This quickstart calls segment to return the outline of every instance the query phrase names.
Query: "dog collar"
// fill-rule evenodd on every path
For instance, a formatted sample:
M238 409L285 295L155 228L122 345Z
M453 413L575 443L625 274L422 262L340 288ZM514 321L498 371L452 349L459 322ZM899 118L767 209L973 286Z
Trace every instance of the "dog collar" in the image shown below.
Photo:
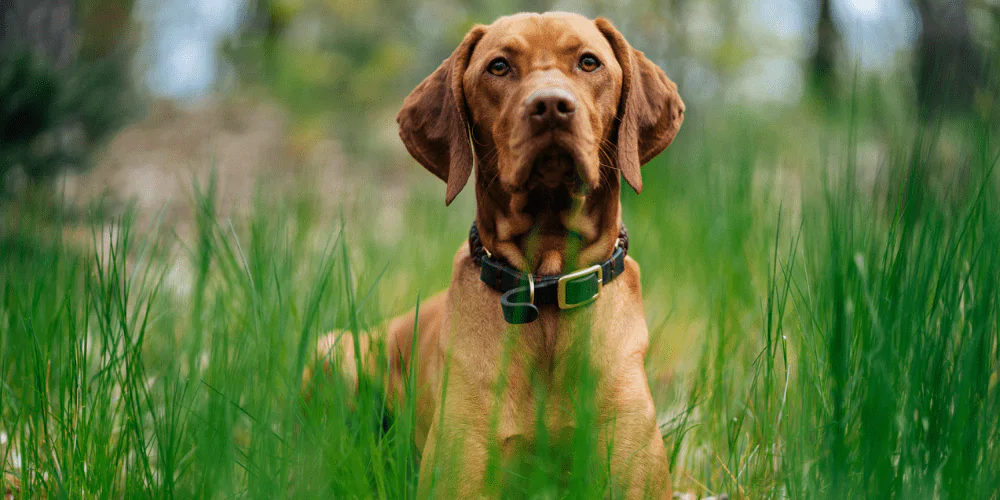
M628 247L628 237L626 229L622 226L611 257L604 262L567 274L538 276L518 270L495 257L483 246L474 222L469 233L469 246L473 260L481 269L480 279L487 285L501 293L500 304L505 320L510 324L524 324L533 322L539 315L538 305L557 305L561 309L572 309L590 304L598 298L603 286L624 272L624 263Z

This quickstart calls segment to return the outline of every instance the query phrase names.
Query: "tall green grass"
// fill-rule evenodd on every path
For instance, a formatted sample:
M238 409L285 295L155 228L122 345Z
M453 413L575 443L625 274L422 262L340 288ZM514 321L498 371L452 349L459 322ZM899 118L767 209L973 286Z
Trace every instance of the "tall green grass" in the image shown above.
M996 135L986 130L904 131L888 140L873 182L864 181L871 166L854 144L865 129L853 125L803 158L772 137L776 131L751 127L752 117L736 117L723 134L693 124L670 150L645 168L646 194L623 197L633 256L641 263L647 320L653 337L647 365L677 490L755 498L998 498L1000 487L1000 215ZM114 218L98 217L89 236L69 239L71 224L22 212L4 225L0 237L0 455L5 487L15 487L23 498L407 498L415 496L419 459L413 446L414 406L387 411L376 381L364 381L356 394L336 377L314 379L309 402L302 399L302 371L312 360L315 338L336 328L351 336L371 330L446 285L453 251L462 242L472 215L469 195L444 212L438 186L420 187L392 207L355 202L329 218L310 199L289 200L262 193L251 215L219 216L213 183L193 189L191 229L178 237L171 221L137 222L128 211ZM489 463L496 495L506 497L604 498L615 478L602 469L590 399L594 375L579 364L580 391L572 399L580 430L568 441L541 432L532 453L519 464ZM379 219L403 220L405 237L387 239ZM549 399L543 378L527 374L542 408ZM507 374L496 383L497 395L506 390Z

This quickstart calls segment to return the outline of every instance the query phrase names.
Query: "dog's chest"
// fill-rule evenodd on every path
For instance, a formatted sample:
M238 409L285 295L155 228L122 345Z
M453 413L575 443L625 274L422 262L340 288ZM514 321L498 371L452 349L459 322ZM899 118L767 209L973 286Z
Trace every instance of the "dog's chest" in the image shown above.
M498 374L498 384L492 388L502 395L497 438L507 451L535 449L538 445L558 447L558 443L572 441L577 429L591 429L603 419L614 405L616 376L622 364L631 362L614 347L623 335L620 324L604 320L611 305L598 302L594 308L570 312L544 309L538 320L527 327L513 329L504 350L509 363Z
M498 294L481 283L473 272L458 271L449 292L449 310L442 352L451 352L451 362L458 364L454 375L462 380L450 386L462 394L462 399L477 402L468 410L488 414L489 427L495 426L495 437L505 451L532 449L540 443L550 445L572 438L577 429L593 429L604 424L615 407L617 394L624 381L620 379L625 367L638 363L640 369L648 338L638 284L638 272L637 268L605 286L600 297L590 305L572 310L561 310L554 306L544 306L537 321L524 325L507 325L501 317Z

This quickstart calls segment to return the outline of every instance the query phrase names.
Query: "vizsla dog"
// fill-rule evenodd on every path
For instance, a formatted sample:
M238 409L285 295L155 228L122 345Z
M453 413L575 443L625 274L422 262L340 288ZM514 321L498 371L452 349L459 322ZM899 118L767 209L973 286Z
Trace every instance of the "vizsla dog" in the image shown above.
M609 21L564 13L514 14L473 28L445 62L407 97L397 118L403 143L413 157L447 184L446 204L459 194L475 170L476 216L470 239L454 256L451 286L414 311L390 322L383 340L390 366L384 380L390 402L399 403L411 361L416 361L416 447L422 452L418 484L419 496L482 497L495 486L486 470L491 448L506 456L531 448L541 424L552 442L572 434L578 423L572 400L581 361L596 373L596 429L610 429L594 439L612 479L612 491L630 498L670 498L667 459L643 365L648 339L637 263L628 256L619 198L622 177L638 193L642 188L640 167L670 145L683 121L684 105L673 82L641 52L634 50ZM320 341L319 352L332 367L357 381L350 336L331 335ZM539 412L538 381L542 381L548 404ZM362 352L373 344L362 335ZM364 372L378 373L374 366L363 366Z

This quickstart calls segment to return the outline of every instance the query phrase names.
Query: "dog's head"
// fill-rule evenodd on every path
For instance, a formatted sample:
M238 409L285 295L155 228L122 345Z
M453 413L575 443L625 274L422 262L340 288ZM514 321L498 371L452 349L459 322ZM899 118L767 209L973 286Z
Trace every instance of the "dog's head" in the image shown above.
M508 193L565 187L578 195L597 188L606 174L601 169L617 170L638 193L643 187L639 168L669 145L683 122L684 105L673 82L654 64L630 45L609 21L600 18L594 21L572 13L520 14L501 18L491 25L474 27L446 61L408 96L397 118L402 140L416 160L447 183L446 203L450 203L465 185L476 163L481 183L496 180Z

